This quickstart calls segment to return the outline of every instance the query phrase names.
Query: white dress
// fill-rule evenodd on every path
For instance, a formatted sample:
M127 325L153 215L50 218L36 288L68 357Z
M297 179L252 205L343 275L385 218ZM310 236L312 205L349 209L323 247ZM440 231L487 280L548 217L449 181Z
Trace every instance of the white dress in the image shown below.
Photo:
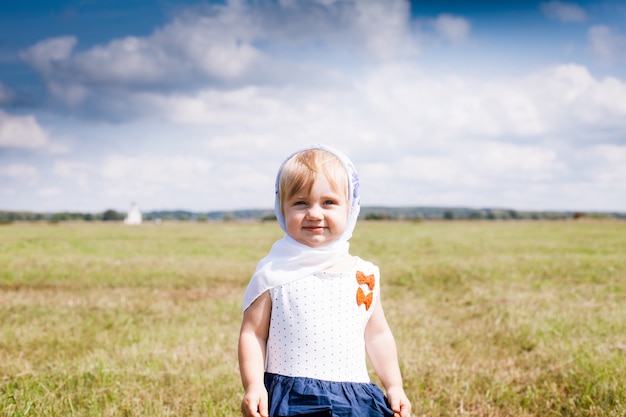
M331 381L357 382L370 383L365 356L364 330L379 298L380 291L378 266L357 257L354 266L347 271L335 272L320 271L300 279L270 290L272 305L271 320L267 345L266 372L291 377L305 377Z

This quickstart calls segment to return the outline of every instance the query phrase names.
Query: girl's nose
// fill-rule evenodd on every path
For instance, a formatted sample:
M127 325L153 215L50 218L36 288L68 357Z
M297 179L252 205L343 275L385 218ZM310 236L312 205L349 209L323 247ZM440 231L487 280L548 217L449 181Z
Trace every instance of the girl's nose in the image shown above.
M308 208L307 213L307 217L310 219L314 219L314 220L323 218L322 217L322 211L320 206L316 204L313 204Z

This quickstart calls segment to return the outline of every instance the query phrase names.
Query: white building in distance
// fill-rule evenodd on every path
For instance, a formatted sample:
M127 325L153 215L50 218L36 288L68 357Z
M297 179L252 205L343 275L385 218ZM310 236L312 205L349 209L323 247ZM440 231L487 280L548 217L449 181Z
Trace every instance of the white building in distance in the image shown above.
M136 203L132 203L131 207L124 221L125 225L140 225L142 222L142 215Z

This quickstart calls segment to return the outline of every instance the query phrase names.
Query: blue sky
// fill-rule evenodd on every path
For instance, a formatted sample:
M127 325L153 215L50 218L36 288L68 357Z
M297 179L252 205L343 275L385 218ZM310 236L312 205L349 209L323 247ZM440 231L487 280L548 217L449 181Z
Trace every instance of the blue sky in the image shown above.
M363 205L501 207L523 210L626 211L626 5L621 1L508 1L498 2L373 0L243 1L67 1L0 2L0 210L101 212L109 208L126 211L134 201L144 210L175 209L206 211L272 207L274 174L285 155L309 143L324 143L344 151L354 162L362 179Z

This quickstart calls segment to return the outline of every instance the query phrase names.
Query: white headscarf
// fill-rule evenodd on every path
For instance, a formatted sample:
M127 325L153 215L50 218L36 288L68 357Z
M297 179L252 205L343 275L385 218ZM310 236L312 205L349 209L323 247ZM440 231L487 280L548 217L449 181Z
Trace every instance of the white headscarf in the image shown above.
M343 153L323 145L312 145L292 153L281 165L276 176L275 191L275 211L278 222L285 233L284 237L274 243L268 255L259 261L244 295L243 306L244 312L261 294L270 289L297 280L317 271L322 270L335 264L349 253L349 240L355 227L360 210L359 178L353 164ZM334 241L326 245L313 248L300 243L288 235L285 220L280 208L280 202L278 190L281 174L285 163L295 155L303 151L312 149L320 149L335 155L343 164L347 174L348 184L348 193L350 209L346 228L342 235Z

